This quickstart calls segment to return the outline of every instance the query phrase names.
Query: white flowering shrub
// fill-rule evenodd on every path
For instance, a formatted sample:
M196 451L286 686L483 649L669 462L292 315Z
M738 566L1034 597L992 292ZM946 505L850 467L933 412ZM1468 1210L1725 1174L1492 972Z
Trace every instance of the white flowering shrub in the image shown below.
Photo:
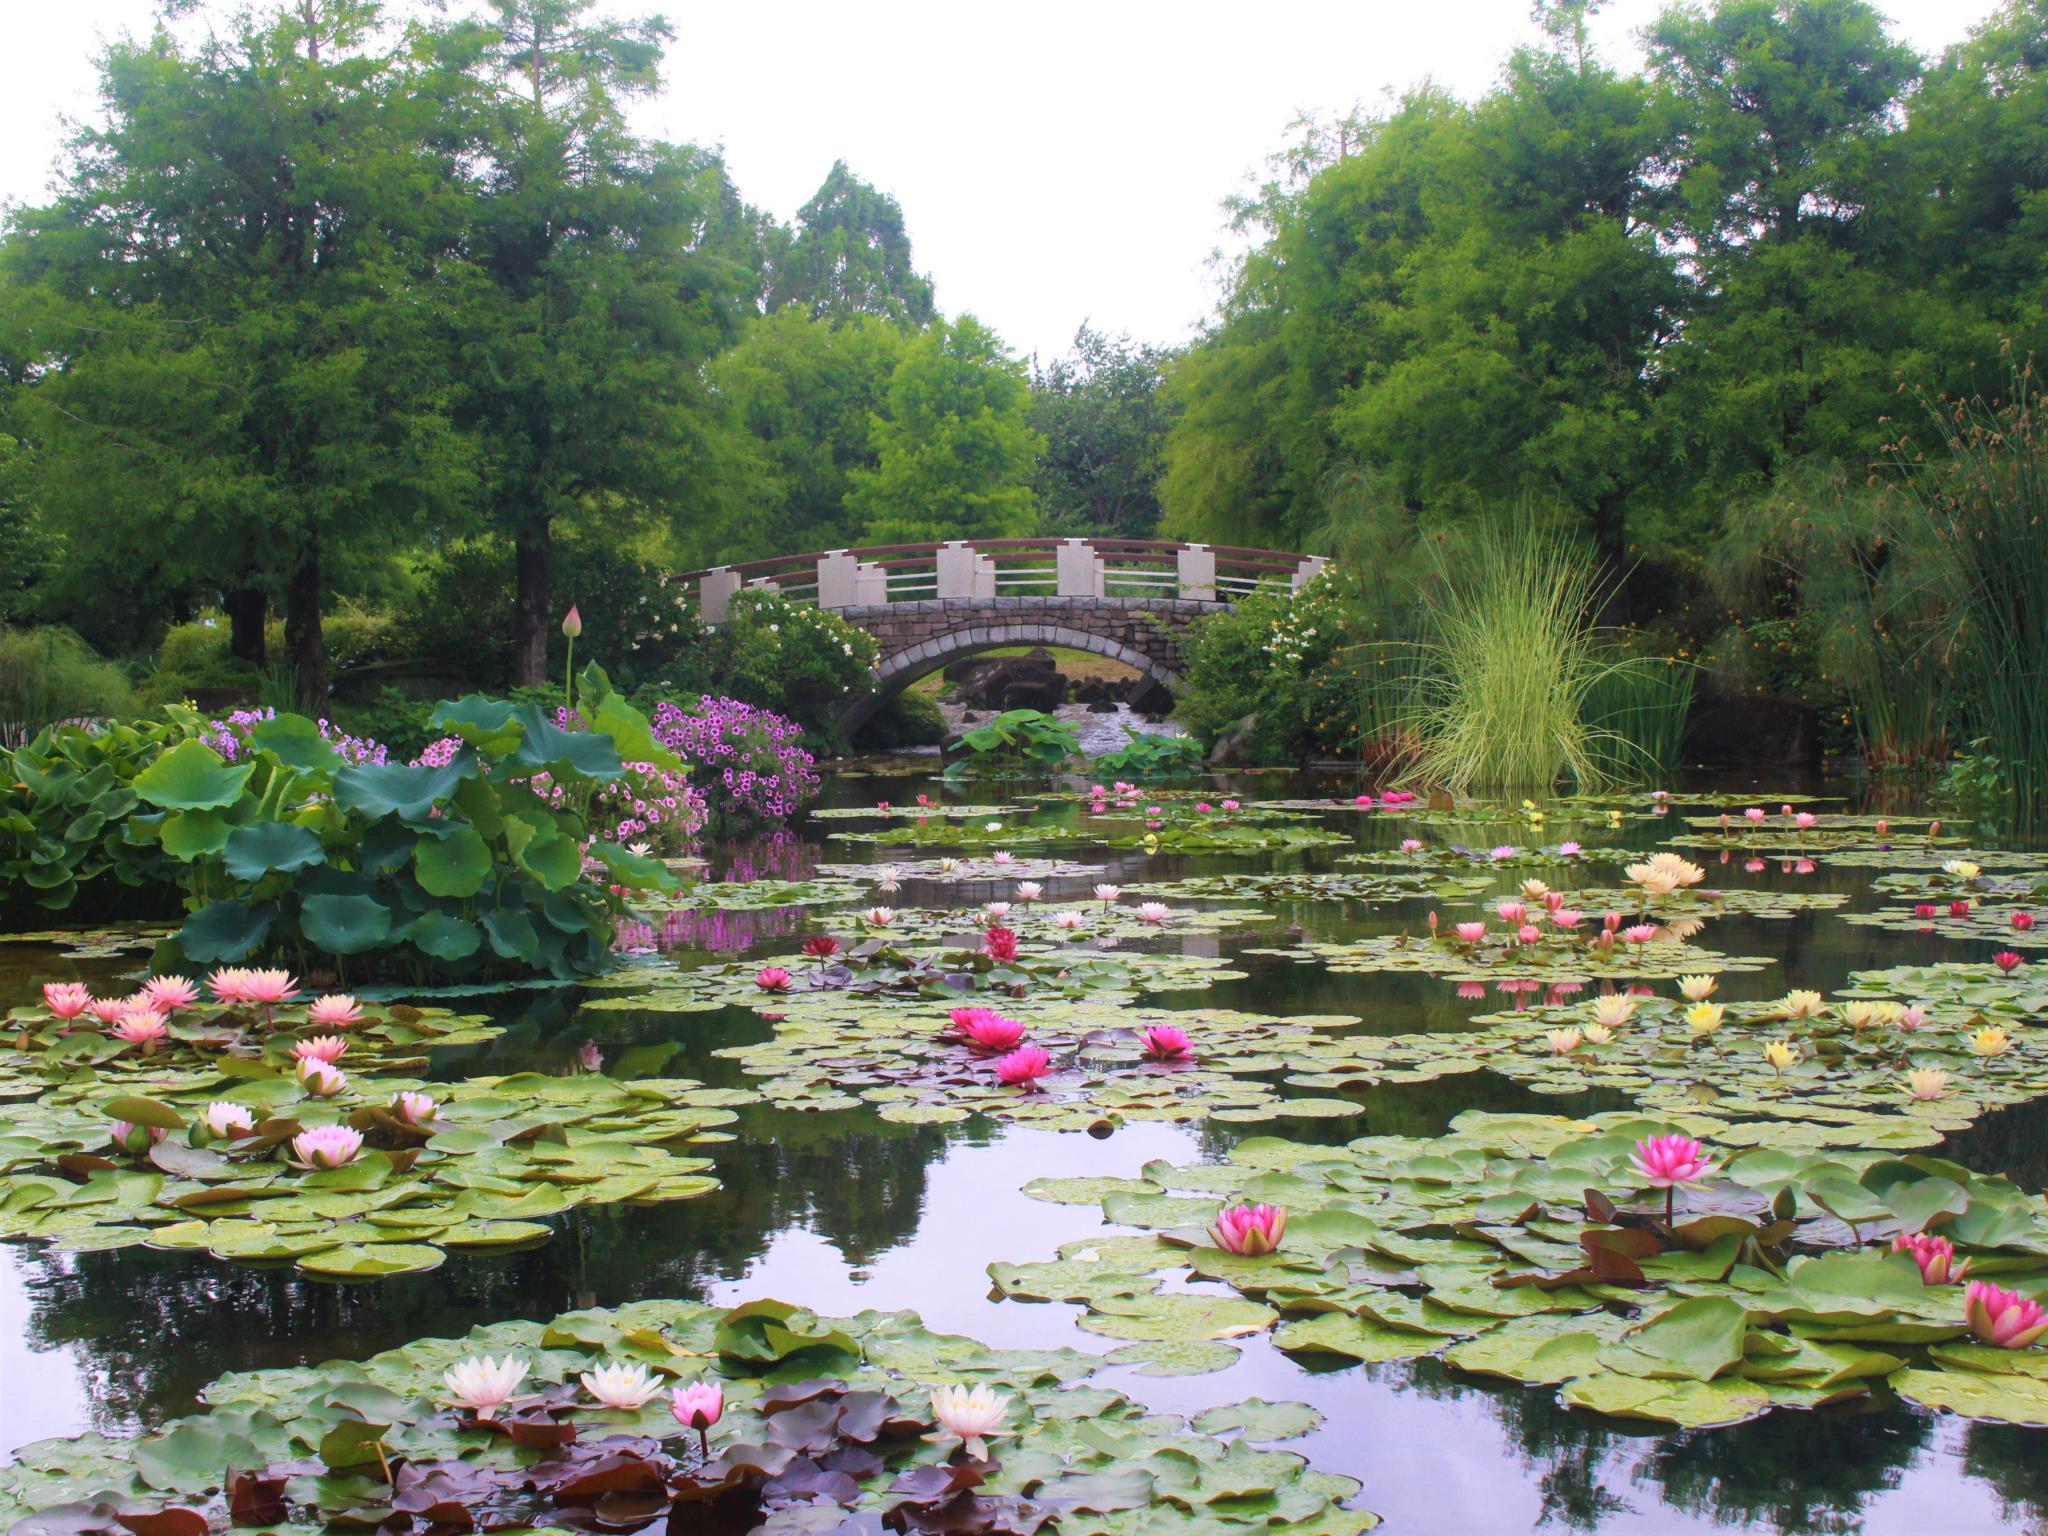
M726 694L788 714L814 734L829 738L839 706L852 694L871 685L879 651L875 638L829 611L793 601L771 588L747 589L733 597L726 620L713 629L710 636L716 674Z

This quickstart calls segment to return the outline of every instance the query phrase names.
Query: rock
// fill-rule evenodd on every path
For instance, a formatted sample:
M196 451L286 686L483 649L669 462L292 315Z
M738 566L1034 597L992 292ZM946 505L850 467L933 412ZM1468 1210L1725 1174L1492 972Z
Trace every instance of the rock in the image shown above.
M1259 730L1259 720L1257 714L1248 714L1217 735L1210 748L1207 761L1212 766L1241 766L1253 763L1252 747Z
M1101 703L1115 704L1120 698L1120 689L1108 679L1096 677L1084 679L1074 685L1072 693L1072 702L1091 706Z
M1085 708L1089 714L1115 715L1118 711L1119 703L1108 700L1098 700L1086 704Z
M1812 709L1795 701L1752 695L1719 694L1703 676L1686 721L1681 751L1687 765L1711 766L1758 765L1818 768L1822 755L1818 718Z
M1135 712L1148 716L1161 716L1171 713L1175 703L1175 696L1169 688L1148 675L1140 675L1126 687L1124 698Z
M979 657L947 668L947 675L953 678L955 697L962 703L988 710L1033 709L1049 712L1067 701L1068 680L1058 671L1051 653L1041 648L1020 657Z

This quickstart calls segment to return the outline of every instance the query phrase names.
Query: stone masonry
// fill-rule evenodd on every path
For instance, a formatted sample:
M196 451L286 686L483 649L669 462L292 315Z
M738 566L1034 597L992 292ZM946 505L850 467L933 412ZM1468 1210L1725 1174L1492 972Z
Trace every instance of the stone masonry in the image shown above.
M1065 647L1111 658L1136 668L1166 687L1176 686L1183 668L1178 639L1188 623L1229 606L1223 602L1181 598L988 596L843 606L839 616L874 635L881 648L874 691L847 704L839 725L849 736L907 686L961 656L1015 646Z

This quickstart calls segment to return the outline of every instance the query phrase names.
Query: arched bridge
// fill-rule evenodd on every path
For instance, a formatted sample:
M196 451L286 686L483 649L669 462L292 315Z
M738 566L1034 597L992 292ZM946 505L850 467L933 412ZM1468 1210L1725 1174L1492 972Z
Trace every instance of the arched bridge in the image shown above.
M1323 558L1276 551L1144 540L1017 538L869 547L762 560L687 573L707 625L722 623L734 596L747 587L773 587L792 599L814 601L874 635L881 647L873 691L848 703L839 724L849 736L905 687L961 656L1007 647L1039 645L1072 648L1126 663L1167 688L1182 676L1179 636L1189 623L1258 590L1296 590L1324 566Z

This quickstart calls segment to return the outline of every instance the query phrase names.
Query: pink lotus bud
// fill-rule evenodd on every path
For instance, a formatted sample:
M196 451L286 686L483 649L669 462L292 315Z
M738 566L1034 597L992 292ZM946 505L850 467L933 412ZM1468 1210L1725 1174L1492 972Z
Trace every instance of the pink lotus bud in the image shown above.
M722 1416L724 1402L722 1389L717 1383L699 1382L673 1389L671 1395L671 1412L681 1427L703 1431L716 1424Z
M579 637L583 630L583 625L578 607L572 604L562 620L561 631L565 637L572 639Z

